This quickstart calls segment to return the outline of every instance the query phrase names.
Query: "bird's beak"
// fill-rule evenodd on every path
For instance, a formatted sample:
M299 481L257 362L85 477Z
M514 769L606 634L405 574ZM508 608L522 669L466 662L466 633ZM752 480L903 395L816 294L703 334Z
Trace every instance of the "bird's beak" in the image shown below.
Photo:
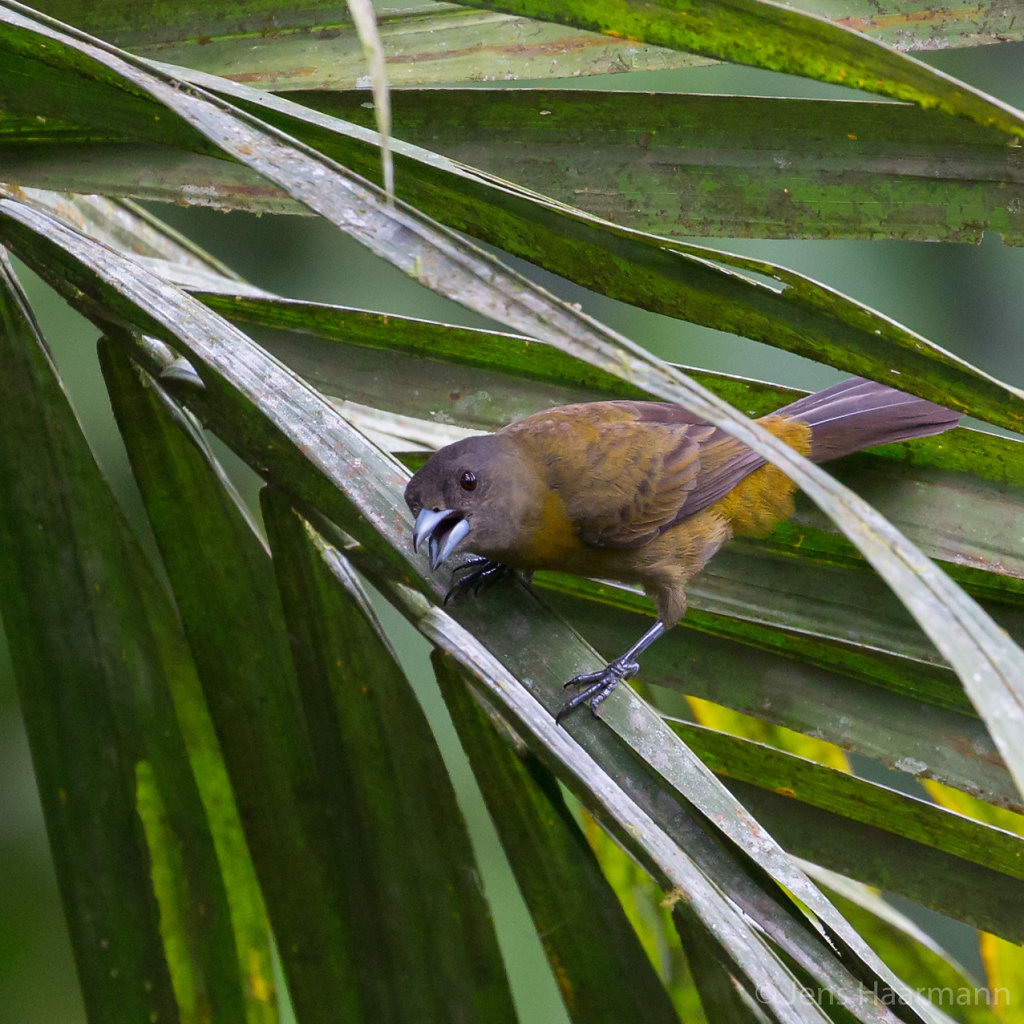
M424 508L418 514L414 525L413 538L413 550L417 551L419 547L427 538L431 571L435 570L469 533L471 528L469 523L459 511L445 509L435 510Z

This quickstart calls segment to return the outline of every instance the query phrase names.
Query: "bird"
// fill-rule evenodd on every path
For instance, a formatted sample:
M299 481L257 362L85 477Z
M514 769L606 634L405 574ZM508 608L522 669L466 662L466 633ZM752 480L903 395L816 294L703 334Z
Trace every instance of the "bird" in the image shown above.
M784 473L737 439L680 406L669 402L620 400L572 404L542 410L487 434L467 437L435 451L409 480L403 496L414 518L412 545L415 552L426 541L432 572L457 550L467 548L476 556L462 567L469 570L447 593L474 588L507 571L549 570L640 585L657 607L657 619L630 648L598 671L575 676L564 685L580 689L556 714L557 722L586 702L594 713L620 682L638 674L640 655L686 614L686 585L732 536L764 536L793 514L796 485ZM804 396L756 422L813 462L823 462L874 446L942 433L960 423L959 412L864 378L850 378L816 393Z

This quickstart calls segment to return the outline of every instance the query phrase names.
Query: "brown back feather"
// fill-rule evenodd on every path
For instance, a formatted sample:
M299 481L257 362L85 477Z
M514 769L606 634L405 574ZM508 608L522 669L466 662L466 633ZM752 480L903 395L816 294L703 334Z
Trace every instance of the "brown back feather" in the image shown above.
M578 536L585 542L599 547L636 548L725 497L750 474L766 464L766 460L738 441L680 406L671 403L624 401L565 406L541 412L503 428L544 464L548 485L567 498L566 511ZM960 415L938 405L862 378L852 378L812 395L805 396L765 418L803 421L811 427L811 459L819 463L873 446L939 433L956 425Z
M819 392L804 396L763 419L777 418L800 421L811 427L811 460L820 463L872 447L940 433L957 425L961 415L929 401L863 378L850 378ZM726 458L717 460L702 472L675 522L682 521L721 499L751 473L767 463L765 459L721 431L709 441L707 456L702 450L702 464L707 462L716 443L721 445Z

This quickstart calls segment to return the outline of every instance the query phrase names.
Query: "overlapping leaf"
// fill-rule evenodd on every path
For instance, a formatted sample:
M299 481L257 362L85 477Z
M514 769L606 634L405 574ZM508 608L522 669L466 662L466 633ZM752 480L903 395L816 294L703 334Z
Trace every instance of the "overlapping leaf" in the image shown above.
M857 627L859 613L873 618L884 596L869 573L844 569L842 559L826 571L820 558L840 559L831 535L790 530L785 560L752 548L722 554L706 584L694 584L686 631L668 637L649 655L644 678L701 693L800 729L813 731L914 774L925 773L1013 807L1018 798L980 723L961 713L969 708L950 673L931 663L926 648L906 650L907 631L889 633L901 646L884 658L866 620ZM204 293L205 300L239 321L261 327L262 341L326 394L423 415L428 409L447 422L490 428L548 403L643 393L618 389L614 377L588 372L545 346L512 337L263 297L241 299L237 282L223 282L227 294ZM928 475L942 467L948 481L923 500L929 516L919 538L926 544L941 532L934 517L949 514L973 524L972 536L997 522L984 502L973 515L964 504L966 478L949 470L967 467L992 478L990 485L973 481L997 501L1008 501L1007 487L1015 481L1016 444L997 437L964 433L908 445L915 467L864 457L865 468L876 463L885 510L900 513L901 493L920 494ZM631 594L561 580L540 580L547 591L580 625L609 657L643 629L643 619L611 611L611 607L642 609ZM801 627L779 632L779 600L798 559L809 556L807 585L816 585L823 573L839 574L826 585L835 623L815 635L806 612L826 610L821 601L798 600L789 610ZM783 390L705 374L700 379L750 413L765 412L789 399ZM751 581L761 565L770 578L760 617L752 616ZM1007 571L1012 563L1012 530L993 550L988 569ZM859 632L871 636L872 653L837 638ZM394 387L404 375L401 352L411 355L408 390ZM970 553L956 545L945 554L955 563L970 561ZM741 639L761 650L747 652L715 637ZM747 682L724 690L714 685L716 676ZM584 606L571 598L574 593L600 598L601 604ZM979 583L975 574L972 590L999 592L991 582ZM578 387L564 390L555 383L576 377ZM911 700L931 705L900 711ZM411 422L400 429L430 430ZM385 327L388 348L378 347ZM830 675L839 669L846 682Z
M129 531L87 445L5 256L1 265L6 414L0 456L2 478L0 596L61 889L87 1007L95 1019L214 1017L228 1021L269 1020L252 988L245 997L242 974L271 993L266 933L238 851L230 849L236 827L228 795L205 749L186 750L174 702L188 721L188 740L203 742L204 710L195 703L194 673L173 611ZM218 841L216 848L202 799L209 801ZM223 872L228 875L235 899L230 911ZM243 949L237 950L232 917L239 923ZM202 798L193 771L202 777Z
M364 544L354 555L435 642L451 651L551 759L622 828L627 821L641 829L630 837L664 880L683 883L737 972L766 995L772 1012L783 1019L816 1019L811 1006L789 1006L791 978L702 881L699 870L711 875L818 984L826 984L862 1019L888 1019L887 1011L854 984L816 934L788 916L766 876L751 878L749 855L815 910L867 976L897 984L842 921L679 743L625 694L609 705L609 720L653 768L631 775L612 740L597 722L573 723L574 733L629 781L630 791L608 787L544 717L464 633L394 580L406 579L423 594L435 592L396 548L408 525L392 506L401 474L337 422L328 411L279 367L246 348L246 341L172 289L15 203L3 202L3 236L78 304L123 339L122 323L162 336L190 355L206 390L188 392L188 400L257 466L349 528ZM198 96L177 92L169 83L80 40L70 44L48 28L49 43L33 52L32 36L40 33L23 22L6 36L24 67L49 61L76 67L110 83L129 81L182 116L166 138L196 151L215 152L207 142L197 145L185 122L284 188L292 197L332 219L415 276L534 337L572 346L604 373L631 372L634 386L691 404L710 416L729 415L665 369L481 258L477 252L403 211L386 211L377 196L334 166ZM964 602L878 519L859 539L890 574L905 576L899 562L924 575L932 595L917 597L916 613L958 667L1018 776L1021 770L1007 741L1015 726L1014 651L969 602ZM539 614L527 597L513 591L483 611L459 610L548 705L557 699L557 683L589 656L554 620ZM783 451L774 454L834 511L851 499L825 486ZM742 854L686 812L692 800L747 852ZM508 636L509 614L540 646L511 649ZM823 297L790 278L790 292L813 308ZM663 842L662 835L686 843L695 861L687 862ZM735 419L730 428L757 448L764 441ZM340 450L350 457L342 468L331 462ZM894 563L879 554L889 546L899 552ZM999 416L998 402L992 389L987 404ZM871 320L851 318L866 335ZM349 497L342 499L327 481L342 485ZM851 562L853 554L833 551L830 557ZM145 99L138 108L140 129L145 122ZM980 383L967 374L965 394ZM938 1020L934 1011L921 1007L919 1013ZM267 383L280 390L268 400Z
M888 360L892 379L926 396L1015 430L1023 422L1021 395L892 321L807 278L774 265L613 226L437 156L395 142L399 194L442 222L605 294L657 312L751 337L862 374L878 360ZM286 101L207 77L190 75L191 79L220 90L261 118L314 145L349 168L371 176L378 174L379 156L372 134ZM130 151L117 144L112 152L90 149L48 187L137 191L139 180L166 182L165 171L151 172L154 158L166 165L165 153L148 149ZM204 186L176 190L173 180L146 194L166 199L174 195L216 203L263 194L276 205L289 193L238 179L236 170L211 181L190 159L184 170L202 175ZM200 155L212 152L208 139L186 134L180 122L144 115L133 98L125 128L135 140L180 146ZM51 117L88 119L115 100L107 90L69 111L63 104L46 111ZM37 107L38 79L53 74L42 65L24 71L24 100L16 101ZM15 180L35 185L41 181L33 161L10 164ZM248 148L234 157L255 169L264 159ZM73 61L53 46L45 53L45 63ZM323 197L313 193L308 204L298 192L289 199L317 210ZM103 174L96 180L91 161L98 156ZM185 98L170 91L164 99L185 105ZM749 274L777 282L770 287ZM405 268L415 273L414 259ZM103 175L113 168L114 180Z
M115 0L84 6L63 0L51 0L42 9L133 51L272 89L349 88L360 85L367 71L348 9L333 2L304 4L299 8L281 6L278 0L249 4L227 17L219 5L193 4L187 10L135 3L129 10ZM667 69L708 62L704 57L515 16L439 3L412 9L380 12L380 31L393 83L400 86L502 80L549 79ZM932 49L942 41L954 46L1021 39L1020 1L982 3L970 9L934 9L916 0L901 0L887 4L847 4L837 22L904 49ZM830 4L811 0L802 8L829 18L837 18Z
M1024 242L1024 220L1021 215L1024 174L1019 153L1005 133L905 105L726 96L492 89L401 90L394 95L395 135L614 223L656 234L738 237L892 238L976 242L991 229L1010 245ZM363 91L291 94L289 98L349 121L373 127Z
M289 488L359 533L369 556L409 577L410 565L394 546L407 527L405 517L396 518L393 497L396 481L394 470L329 412L318 398L197 304L136 269L128 279L121 258L7 203L3 208L5 237L45 272L39 258L45 250L63 266L62 279L82 259L89 267L109 309L120 310L141 326L170 338L190 355L206 387L195 396L202 412L267 472L275 476L290 467ZM706 769L666 733L656 741L653 736L665 727L649 717L643 728L653 730L646 738L629 726L630 739L665 778L681 788L735 838L829 922L829 926L867 970L880 972L887 985L896 982L763 833L751 844L752 821L719 789ZM560 702L560 681L583 649L567 643L561 626L550 617L529 612L530 602L511 593L472 618L496 647L527 676L548 705ZM864 1019L887 1019L883 1008L854 983L814 934L780 910L771 891L752 885L746 869L737 865L729 871L731 897L770 926L774 939ZM804 1009L784 1012L795 990L737 931L727 942L731 955L741 957L742 970L769 995L773 1008L787 1019ZM645 837L668 858L669 875L705 904L710 927L724 926L723 909L689 867L668 851L656 830ZM727 847L692 822L686 826L686 843L719 878L728 863ZM516 707L528 711L532 729L542 727L546 742L562 744L563 734L535 700L515 689ZM524 651L521 639L508 649L509 601L519 605L518 615L527 614L537 647ZM607 757L614 755L610 736L596 720L575 722L573 730ZM661 798L655 813L679 829L687 819ZM440 642L440 620L416 612L420 625ZM26 234L17 224L29 224L61 243L59 253L37 235ZM652 776L628 800L651 800L650 785ZM574 754L575 779L590 785L592 781ZM254 401L274 418L266 420L251 405L246 415L241 409ZM231 396L245 396L243 407L233 407ZM553 629L561 634L557 642L543 635ZM618 806L627 811L614 794L606 794ZM625 692L615 704L633 700ZM936 1020L933 1013L922 1006L920 1012Z
M1024 136L1024 118L1017 110L918 61L812 15L766 0L692 0L683 4L660 4L654 8L641 0L596 0L578 11L552 0L464 0L466 6L497 10L570 25L740 63L793 74L876 93L973 120L1020 137Z

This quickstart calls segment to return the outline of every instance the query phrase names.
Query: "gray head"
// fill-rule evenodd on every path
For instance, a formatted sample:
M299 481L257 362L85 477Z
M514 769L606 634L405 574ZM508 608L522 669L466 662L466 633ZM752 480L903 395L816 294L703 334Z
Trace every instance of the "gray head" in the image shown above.
M433 570L465 541L471 550L499 562L522 539L519 530L525 514L536 501L539 481L531 471L514 442L505 435L483 435L464 439L440 449L413 475L405 490L405 500L416 518L413 541L414 550L427 540Z

